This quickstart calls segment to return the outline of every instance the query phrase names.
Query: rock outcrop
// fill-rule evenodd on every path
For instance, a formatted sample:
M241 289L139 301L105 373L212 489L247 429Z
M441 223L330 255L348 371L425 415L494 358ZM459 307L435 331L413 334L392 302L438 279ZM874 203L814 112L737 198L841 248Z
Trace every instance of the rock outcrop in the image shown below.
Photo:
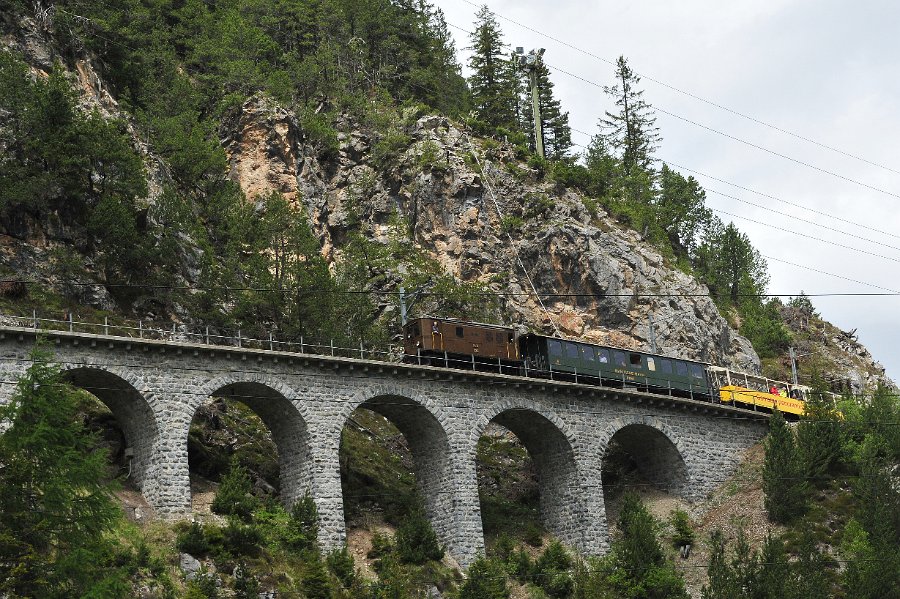
M400 133L409 137L405 148L375 163L373 149L382 136L348 122L342 124L337 155L323 160L303 138L303 130L289 112L271 106L265 99L255 98L244 104L228 149L234 175L248 195L277 191L303 205L329 259L340 260L340 246L348 229L348 214L356 215L370 239L382 240L393 217L402 218L415 242L458 279L480 281L499 294L509 320L530 328L630 348L650 349L654 334L658 352L729 365L750 372L759 370L759 360L748 341L735 332L707 296L709 292L688 275L672 267L635 232L621 227L600 210L589 211L582 196L539 178L539 174L517 159L510 146L477 140L441 116L410 117Z

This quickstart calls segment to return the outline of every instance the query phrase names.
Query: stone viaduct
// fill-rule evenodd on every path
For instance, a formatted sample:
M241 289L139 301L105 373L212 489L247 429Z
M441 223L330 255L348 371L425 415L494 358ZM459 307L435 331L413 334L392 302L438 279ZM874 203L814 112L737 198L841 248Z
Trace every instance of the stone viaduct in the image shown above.
M241 401L258 414L272 432L278 450L283 494L287 505L309 491L319 508L321 544L327 549L343 545L345 534L339 455L341 432L353 410L363 407L383 415L403 432L414 456L417 481L436 532L450 554L466 566L484 548L475 459L477 441L490 422L500 424L515 433L529 451L538 472L542 521L547 529L565 543L588 553L600 554L610 546L601 476L603 460L612 440L630 453L648 480L689 500L699 500L736 468L740 453L766 434L768 417L720 405L572 383L336 357L65 332L46 332L47 343L70 382L91 392L112 410L133 453L131 475L148 502L165 518L190 517L191 503L188 458L188 431L197 409L217 396ZM36 337L35 329L0 326L0 402L7 402L14 391L13 382L27 369Z

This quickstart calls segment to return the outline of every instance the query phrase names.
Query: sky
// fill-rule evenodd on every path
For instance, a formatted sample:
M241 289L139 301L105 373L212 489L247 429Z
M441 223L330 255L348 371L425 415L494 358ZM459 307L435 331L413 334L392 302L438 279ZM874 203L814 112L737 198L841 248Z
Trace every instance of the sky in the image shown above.
M900 382L900 355L895 348L900 338L900 295L815 297L820 294L900 293L900 45L900 1L859 0L852 3L829 0L706 0L605 2L580 0L490 0L487 4L497 16L507 45L545 49L555 93L569 113L574 143L587 145L604 111L612 109L612 101L598 86L614 84L614 61L622 54L641 77L645 100L655 107L662 140L657 156L685 175L694 175L707 191L707 203L726 223L733 220L767 259L770 276L769 293L796 295L804 290L823 317L847 332L853 329L895 382ZM433 0L445 13L463 65L468 57L469 36L479 1Z

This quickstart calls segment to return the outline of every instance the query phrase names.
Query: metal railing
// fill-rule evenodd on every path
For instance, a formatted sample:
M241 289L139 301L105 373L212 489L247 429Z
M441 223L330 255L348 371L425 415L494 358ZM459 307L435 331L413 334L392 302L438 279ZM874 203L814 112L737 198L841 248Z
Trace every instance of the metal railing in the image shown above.
M31 317L24 316L0 314L0 323L21 328L30 328L36 331L57 331L103 335L122 338L156 340L177 343L185 343L264 350L292 353L377 360L395 362L403 356L394 344L389 344L387 350L366 346L362 340L355 347L346 347L336 344L333 339L326 344L306 339L302 336L291 340L279 340L274 331L268 331L266 337L258 338L246 335L239 329L233 334L225 334L208 326L199 330L176 324L164 324L141 320L131 324L112 323L105 317L103 323L89 322L78 320L70 313L63 319L40 318L35 311Z

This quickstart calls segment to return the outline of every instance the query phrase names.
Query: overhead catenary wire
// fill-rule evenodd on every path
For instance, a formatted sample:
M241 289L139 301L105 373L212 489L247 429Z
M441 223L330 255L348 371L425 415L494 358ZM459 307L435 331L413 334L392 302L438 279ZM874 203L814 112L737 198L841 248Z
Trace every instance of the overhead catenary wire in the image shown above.
M769 154L839 179L895 198L900 199L900 194L887 190L815 165L805 161L728 133L703 124L660 107L654 104L653 109L658 112L716 134ZM597 82L548 63L545 63L549 68L600 89L605 89L603 85Z

